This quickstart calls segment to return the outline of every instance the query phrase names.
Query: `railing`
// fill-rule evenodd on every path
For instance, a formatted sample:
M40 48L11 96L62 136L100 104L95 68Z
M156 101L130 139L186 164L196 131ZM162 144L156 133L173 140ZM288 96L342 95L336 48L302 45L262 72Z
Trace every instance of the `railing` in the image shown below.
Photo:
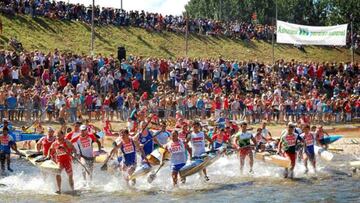
M175 118L176 113L179 112L187 119L191 120L200 119L202 120L211 118L216 119L220 117L227 118L231 120L246 120L250 123L259 123L263 121L278 123L284 123L291 120L296 122L304 116L312 123L341 123L352 122L360 118L360 108L354 107L350 113L342 111L329 113L314 111L299 111L287 112L284 110L277 111L260 109L255 111L247 110L249 109L235 110L215 110L208 108L197 109L196 107L190 108L182 106L171 109L159 108L147 110L146 114L154 113L161 119ZM132 109L124 107L115 110L109 107L103 108L92 108L88 109L83 106L82 107L72 108L68 108L66 111L66 117L65 121L69 122L73 122L84 119L97 120L127 121L131 113ZM55 109L40 108L34 109L17 108L13 109L4 108L0 108L0 115L1 119L6 118L10 120L16 120L30 122L35 120L48 121L59 121L59 110Z

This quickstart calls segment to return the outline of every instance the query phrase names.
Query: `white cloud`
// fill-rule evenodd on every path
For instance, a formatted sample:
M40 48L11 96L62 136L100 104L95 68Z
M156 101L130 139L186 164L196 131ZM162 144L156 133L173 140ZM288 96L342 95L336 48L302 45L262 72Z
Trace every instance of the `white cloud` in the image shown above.
M156 12L164 14L181 15L183 11L185 11L184 5L185 6L188 2L190 0L123 0L123 8L126 10L143 10L151 12ZM121 3L121 0L95 0L95 4L104 7L111 7L120 8ZM80 3L85 5L89 5L92 4L92 0L65 0L65 2L76 3Z

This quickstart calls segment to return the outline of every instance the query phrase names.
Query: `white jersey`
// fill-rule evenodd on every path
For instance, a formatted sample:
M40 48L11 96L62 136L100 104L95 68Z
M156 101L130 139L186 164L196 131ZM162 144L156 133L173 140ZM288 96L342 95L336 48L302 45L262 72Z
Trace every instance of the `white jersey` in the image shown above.
M171 156L170 161L171 165L175 165L182 164L186 163L187 160L186 155L186 151L185 146L182 141L174 142L170 141L169 143L165 145L165 148L170 152Z
M204 152L205 154L205 136L204 132L199 132L197 133L193 132L190 134L192 149L192 153L193 157L200 157Z

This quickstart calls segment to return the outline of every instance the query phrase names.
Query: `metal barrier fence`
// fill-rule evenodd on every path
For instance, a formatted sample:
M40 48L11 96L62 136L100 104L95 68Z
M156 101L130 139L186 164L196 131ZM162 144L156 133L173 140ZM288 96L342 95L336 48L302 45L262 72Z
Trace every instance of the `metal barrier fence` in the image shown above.
M335 112L302 111L284 111L264 110L260 109L255 111L251 111L247 109L239 110L235 111L231 110L213 110L209 108L198 109L194 107L190 108L182 106L170 109L159 108L148 109L147 114L152 113L157 114L160 119L175 118L177 112L180 112L185 118L190 120L197 119L220 118L218 117L228 118L231 120L247 120L251 123L257 123L262 121L275 122L284 122L289 120L296 121L300 119L304 115L313 123L321 123L325 122L338 123L351 122L356 119L360 119L360 108L353 108L351 113L347 113L343 111ZM70 108L66 110L66 122L74 122L78 120L88 119L95 120L103 120L108 119L114 121L127 121L133 109L125 108L114 110L110 108L101 108L87 109L83 106L78 108ZM17 120L30 122L36 120L49 121L49 116L52 117L52 121L58 121L59 111L55 109L45 109L47 108L31 109L20 108L12 109L2 108L0 111L0 115L1 119L6 118L10 120Z

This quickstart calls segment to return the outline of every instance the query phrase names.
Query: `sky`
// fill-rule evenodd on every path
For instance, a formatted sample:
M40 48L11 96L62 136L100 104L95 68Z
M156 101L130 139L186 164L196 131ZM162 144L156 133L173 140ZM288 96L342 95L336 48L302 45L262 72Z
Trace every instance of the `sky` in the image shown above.
M157 12L163 14L181 15L183 11L185 11L184 7L187 3L190 0L123 0L123 8L126 10L143 10L151 12ZM120 8L121 3L120 5L121 0L95 0L95 4L98 5L105 7L111 7ZM92 0L61 0L63 1L73 3L80 3L86 5L86 6L92 4Z

